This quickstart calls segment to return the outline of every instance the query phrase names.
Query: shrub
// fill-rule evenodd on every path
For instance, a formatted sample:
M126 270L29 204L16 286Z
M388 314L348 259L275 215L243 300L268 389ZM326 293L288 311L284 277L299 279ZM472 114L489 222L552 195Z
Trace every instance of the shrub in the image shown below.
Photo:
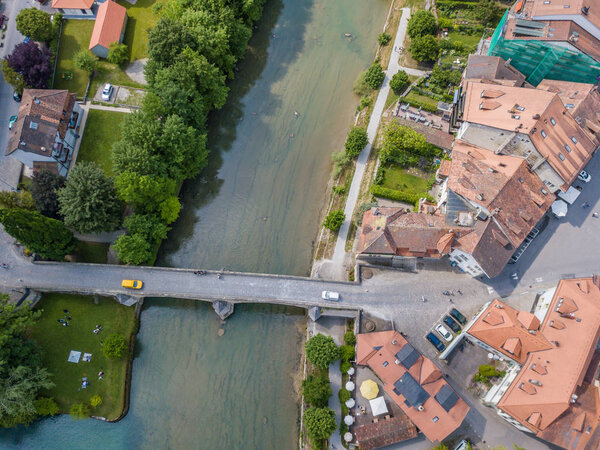
M358 226L361 226L362 224L364 213L372 208L377 206L377 204L372 202L368 202L370 203L363 203L359 205L354 214L354 219ZM354 339L354 344L349 344L350 345L354 345L356 341ZM350 331L346 333L353 333ZM355 280L351 280L349 281L353 281ZM345 343L348 344L347 342Z
M319 333L308 340L305 346L306 355L308 359L312 364L321 369L327 369L332 362L340 358L340 351L331 336L325 336Z
M324 221L323 226L333 232L338 232L345 219L345 213L340 209L337 210L334 210L329 213Z
M96 69L97 65L97 57L93 55L90 51L83 49L75 53L73 61L76 67L87 72L90 74Z
M373 90L367 82L366 77L367 72L363 70L358 76L354 82L353 86L353 90L355 94L361 96L361 97L369 95Z
M437 110L437 106L432 105L428 103L422 102L411 98L407 96L400 98L400 102L403 103L407 103L416 108L421 108L426 111L432 112L436 112Z
M358 127L353 127L350 131L347 137L345 144L345 151L350 157L354 157L358 156L368 143L368 139L367 132L364 128Z
M340 347L340 357L342 361L350 361L354 359L355 357L355 351L354 346L346 345L344 345Z
M109 359L119 359L125 356L128 349L128 344L124 336L120 334L111 334L103 341L102 346L102 351L105 357Z
M488 365L480 365L478 369L478 373L483 377L489 378L494 377L500 376L501 372L498 371L494 366Z
M89 408L86 404L82 403L76 403L71 406L69 415L75 420L90 418L90 412Z
M128 48L126 44L119 44L118 42L114 42L110 44L109 51L107 56L107 60L112 63L121 66L129 61Z
M351 398L351 393L347 389L343 388L339 390L338 395L339 400L342 405L346 403L345 402Z
M390 82L390 86L394 93L398 95L402 94L410 84L410 80L408 75L405 71L401 70L392 76Z
M312 406L319 407L323 407L327 406L328 400L332 393L332 392L329 380L326 376L320 375L308 375L308 377L302 382L303 394L305 402Z
M347 373L348 371L352 366L352 364L348 361L342 361L340 364L340 371L343 373Z
M382 68L380 64L375 62L370 66L365 75L365 81L372 90L378 89L384 81L385 75Z
M435 35L437 32L437 22L435 16L430 11L424 10L419 10L410 17L407 29L408 34L411 39L427 35Z
M334 193L338 195L342 195L345 194L346 190L346 187L343 185L337 185L332 187L332 189Z
M100 395L96 394L97 395L93 395L90 400L90 405L94 408L95 408L102 404L102 399Z
M342 170L346 168L350 164L351 160L350 156L345 153L347 152L343 151L341 152L337 152L332 155L332 160L334 164L334 177L338 177Z
M53 398L41 397L35 400L34 406L35 404L36 413L41 416L53 416L59 413L59 408L56 402Z
M353 331L349 330L345 333L344 337L344 341L346 345L351 346L355 346L356 344L356 337Z
M410 192L396 190L376 185L372 185L370 190L373 195L377 197L380 197L411 204L415 204L421 197L427 198L428 201L434 201L432 197L428 195L423 195Z
M380 45L385 46L391 41L392 37L391 35L385 32L384 32L378 35L378 41Z
M372 97L362 97L359 105L357 108L358 111L360 111L365 108L369 107L372 103L373 101Z

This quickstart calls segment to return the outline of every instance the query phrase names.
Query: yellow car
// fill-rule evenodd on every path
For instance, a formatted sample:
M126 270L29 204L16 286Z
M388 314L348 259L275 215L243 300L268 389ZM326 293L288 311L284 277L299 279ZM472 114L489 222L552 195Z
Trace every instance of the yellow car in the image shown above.
M141 289L143 285L142 281L138 280L128 280L124 279L126 280L122 280L122 287L134 289Z

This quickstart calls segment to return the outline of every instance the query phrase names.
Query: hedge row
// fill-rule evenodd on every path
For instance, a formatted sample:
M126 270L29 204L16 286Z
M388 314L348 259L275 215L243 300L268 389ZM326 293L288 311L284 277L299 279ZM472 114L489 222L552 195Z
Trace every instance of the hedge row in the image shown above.
M419 108L420 106L423 110L431 112L437 112L437 106L438 105L434 106L405 96L400 98L400 102L403 103L407 103L414 107Z
M433 201L433 198L429 195L426 194L425 196L411 192L401 191L388 188L378 185L372 185L370 190L373 195L379 197L385 198L406 203L413 204L417 203L421 198L425 198L429 201Z

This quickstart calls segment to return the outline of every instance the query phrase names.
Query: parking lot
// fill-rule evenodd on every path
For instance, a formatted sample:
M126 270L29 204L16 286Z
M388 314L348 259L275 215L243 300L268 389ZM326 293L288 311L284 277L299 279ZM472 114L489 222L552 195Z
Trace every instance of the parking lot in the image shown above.
M98 87L93 99L93 100L98 102L115 104L121 106L132 106L137 107L141 106L142 101L146 91L142 89L136 89L134 88L116 85L112 85L112 89L108 100L102 97L104 85Z

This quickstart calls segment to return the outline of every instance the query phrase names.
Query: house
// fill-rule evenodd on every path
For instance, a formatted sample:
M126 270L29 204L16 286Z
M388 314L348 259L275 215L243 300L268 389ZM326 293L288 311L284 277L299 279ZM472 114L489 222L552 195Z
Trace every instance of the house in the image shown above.
M521 87L503 86L486 82L467 81L461 104L462 110L460 114L463 121L457 133L457 138L477 146L505 155L511 155L525 159L551 192L566 191L591 158L597 147L596 143L574 118L566 107L558 94L545 89L530 89Z
M590 83L594 83L600 68L600 8L580 0L566 2L543 0L520 0L515 3L511 9L506 12L492 36L488 54L494 56L499 56L508 61L518 70L527 77L529 83L536 87L543 79L552 79Z
M24 164L26 172L38 168L44 167L66 176L68 172L76 141L79 137L78 130L84 110L75 102L76 96L64 90L24 89L17 120L11 129L5 154L11 156Z
M358 256L361 260L376 264L394 265L394 263L405 258L440 258L450 252L454 237L451 226L447 226L443 216L410 212L401 208L377 207L365 212L362 225L358 239Z
M124 35L128 18L126 12L126 8L118 4L112 0L107 0L99 6L89 46L89 49L96 55L103 58L107 58L110 45L115 42L120 44L123 40Z
M462 423L470 409L466 402L451 388L444 378L439 368L430 360L422 355L397 331L384 331L357 335L357 365L368 366L383 383L384 391L402 410L425 436L432 442L442 441L457 429Z
M52 0L52 7L58 10L62 14L70 18L93 19L95 16L93 9L96 0Z
M587 278L561 280L556 288L548 293L549 301L536 309L534 314L522 311L517 311L498 300L491 302L480 314L470 328L466 329L467 337L495 354L510 358L514 363L501 381L491 388L484 400L487 405L496 409L499 415L519 429L533 434L564 449L597 449L600 444L600 377L599 373L600 351L598 347L600 336L600 277L594 276Z
M484 81L493 81L499 84L519 87L530 86L525 80L525 76L520 72L510 65L510 63L497 56L470 54L468 57L467 67L463 73L463 80Z

